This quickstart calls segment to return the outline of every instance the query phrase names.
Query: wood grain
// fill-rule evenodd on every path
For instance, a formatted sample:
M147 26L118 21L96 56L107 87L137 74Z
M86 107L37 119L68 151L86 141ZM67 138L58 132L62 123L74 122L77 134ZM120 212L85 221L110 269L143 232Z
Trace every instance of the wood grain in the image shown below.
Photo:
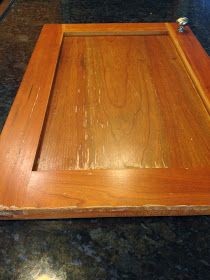
M69 171L33 172L28 187L28 191L26 196L25 205L37 208L57 208L61 207L78 208L92 208L100 206L99 208L108 207L132 207L136 206L157 205L173 206L178 205L208 205L210 201L208 194L210 188L209 183L209 179L210 169L174 169L133 169L111 170L93 170L88 172L84 171ZM189 192L192 192L189 198Z
M165 35L152 35L150 36L102 36L64 37L63 45L48 115L46 127L41 145L39 158L37 164L37 170L102 169L132 168L203 167L210 165L210 127L209 116L174 46L169 36Z
M98 217L166 215L187 215L210 214L209 124L208 106L209 92L209 60L190 30L182 35L176 33L174 24L111 24L69 25L46 25L43 29L16 97L0 138L0 219L17 219L87 217Z
M81 36L86 35L84 36L101 35L135 35L133 34L140 35L168 34L168 29L165 23L106 23L96 24L92 23L90 24L64 24L62 25L63 31L65 36Z
M25 193L25 189L30 178L31 172L44 119L49 97L62 39L61 26L57 25L50 26L46 25L43 30L39 39L16 97L11 110L1 134L0 143L0 204L5 205L22 205Z
M186 69L188 72L197 90L203 101L210 115L210 81L209 76L210 62L208 54L204 50L199 42L191 31L189 27L186 27L186 31L182 34L182 33L177 32L177 28L176 24L172 23L166 23L169 33L182 59Z
M24 203L24 207L20 208L14 207L4 208L0 209L0 215L3 219L26 218L58 218L81 217L109 217L124 216L183 215L210 214L209 179L210 169L195 169L191 170L183 169L125 169L123 170L107 170L79 171L33 172L26 192Z

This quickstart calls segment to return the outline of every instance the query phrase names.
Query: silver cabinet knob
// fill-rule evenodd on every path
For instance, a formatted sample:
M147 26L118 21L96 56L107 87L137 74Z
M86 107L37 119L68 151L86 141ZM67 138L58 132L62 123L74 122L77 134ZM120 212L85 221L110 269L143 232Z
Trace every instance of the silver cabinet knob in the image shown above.
M179 33L180 31L181 33L185 31L185 28L184 27L188 24L189 20L187 17L182 17L178 18L176 22L179 24L178 29Z

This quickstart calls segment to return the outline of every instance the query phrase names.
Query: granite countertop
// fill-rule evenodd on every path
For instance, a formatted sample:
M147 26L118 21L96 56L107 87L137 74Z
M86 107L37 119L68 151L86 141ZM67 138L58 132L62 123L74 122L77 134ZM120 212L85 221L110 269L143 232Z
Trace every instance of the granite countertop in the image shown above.
M201 216L197 217L170 217L136 218L79 219L43 221L0 221L0 279L60 279L92 279L96 280L141 279L147 280L180 279L189 279L204 280L209 279L210 267L210 217ZM3 125L16 93L42 26L45 23L115 22L149 22L174 21L179 17L184 15L189 17L191 22L190 26L206 50L210 55L210 1L204 0L166 0L162 1L148 0L48 0L32 0L28 1L16 0L11 9L0 23L0 131Z

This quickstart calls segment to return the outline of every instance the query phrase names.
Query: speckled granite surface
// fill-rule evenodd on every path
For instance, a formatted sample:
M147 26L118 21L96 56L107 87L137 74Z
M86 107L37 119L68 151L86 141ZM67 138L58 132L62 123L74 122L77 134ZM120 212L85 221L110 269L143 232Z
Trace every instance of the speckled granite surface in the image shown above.
M116 280L127 279L131 280L148 279L162 280L169 279L190 279L203 280L210 279L210 217L189 217L159 218L86 219L51 221L16 221L0 222L0 279L17 279L21 280L30 279L60 279L84 280L89 279L104 280ZM106 22L171 21L184 14L190 17L192 28L210 55L210 1L206 0L159 1L123 0L33 0L17 0L8 14L0 24L0 127L2 127L24 72L36 40L44 23L78 22Z
M209 279L210 265L209 261L210 253L210 234L208 217L186 218L148 218L100 219L45 221L0 222L0 279L19 279L23 280L36 279L45 279L37 276L46 275L52 277L47 279L58 279L81 280L85 279L103 280L120 280L124 279L135 280L144 279L148 280L179 279L200 279L205 280Z

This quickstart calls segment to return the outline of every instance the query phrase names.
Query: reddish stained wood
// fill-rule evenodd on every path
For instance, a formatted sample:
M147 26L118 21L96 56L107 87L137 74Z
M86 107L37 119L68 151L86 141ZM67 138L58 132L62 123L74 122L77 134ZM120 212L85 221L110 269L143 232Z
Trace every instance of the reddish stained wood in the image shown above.
M207 164L203 168L175 169L148 169L102 170L37 172L32 170L39 142L57 62L64 33L73 35L112 34L166 34L168 29L171 37L178 51L189 76L195 86L198 95L200 94L205 105L208 109L209 87L208 75L210 71L208 58L189 30L186 36L177 34L173 24L108 24L96 25L47 25L43 30L4 128L0 140L0 218L5 219L91 217L104 216L163 215L210 214L210 171ZM205 118L201 117L200 122L201 130ZM194 155L204 148L198 146ZM203 62L199 62L199 55ZM186 42L189 38L191 43Z
M189 206L196 205L205 206L210 203L209 190L209 179L210 169L200 169L133 169L111 170L68 171L33 172L27 190L25 205L37 208L56 208L65 207L78 209L93 208L98 208L135 207L151 205L168 206L184 205Z
M61 26L57 25L46 25L43 29L36 46L24 77L1 135L0 144L0 204L7 205L14 205L21 206L25 195L25 189L30 178L31 172L44 119L53 80L62 38Z
M28 186L23 208L11 207L0 212L0 216L4 219L9 219L46 218L90 217L140 216L177 215L185 215L210 214L209 181L209 175L210 169L195 169L191 170L183 169L130 169L128 170L104 170L82 171L38 172L33 172L30 182Z
M40 152L36 168L40 170L99 169L135 168L196 167L204 167L210 165L210 153L209 149L210 135L210 129L209 116L193 84L186 71L181 59L168 35L140 36L115 36L84 36L64 37L55 83L52 93L52 97L40 147Z
M192 31L191 31L189 27L186 27L186 32L182 33L177 32L177 25L174 23L166 23L170 35L182 59L184 64L200 95L209 113L210 113L210 80L209 76L210 62L208 55L202 47L200 43L196 38Z
M62 25L63 27L63 31L67 37L67 35L72 36L74 35L79 36L79 35L83 36L84 35L88 36L97 35L120 35L118 34L127 35L135 35L133 34L142 35L164 34L168 34L168 30L165 24L166 23L107 23L103 24L66 24Z

